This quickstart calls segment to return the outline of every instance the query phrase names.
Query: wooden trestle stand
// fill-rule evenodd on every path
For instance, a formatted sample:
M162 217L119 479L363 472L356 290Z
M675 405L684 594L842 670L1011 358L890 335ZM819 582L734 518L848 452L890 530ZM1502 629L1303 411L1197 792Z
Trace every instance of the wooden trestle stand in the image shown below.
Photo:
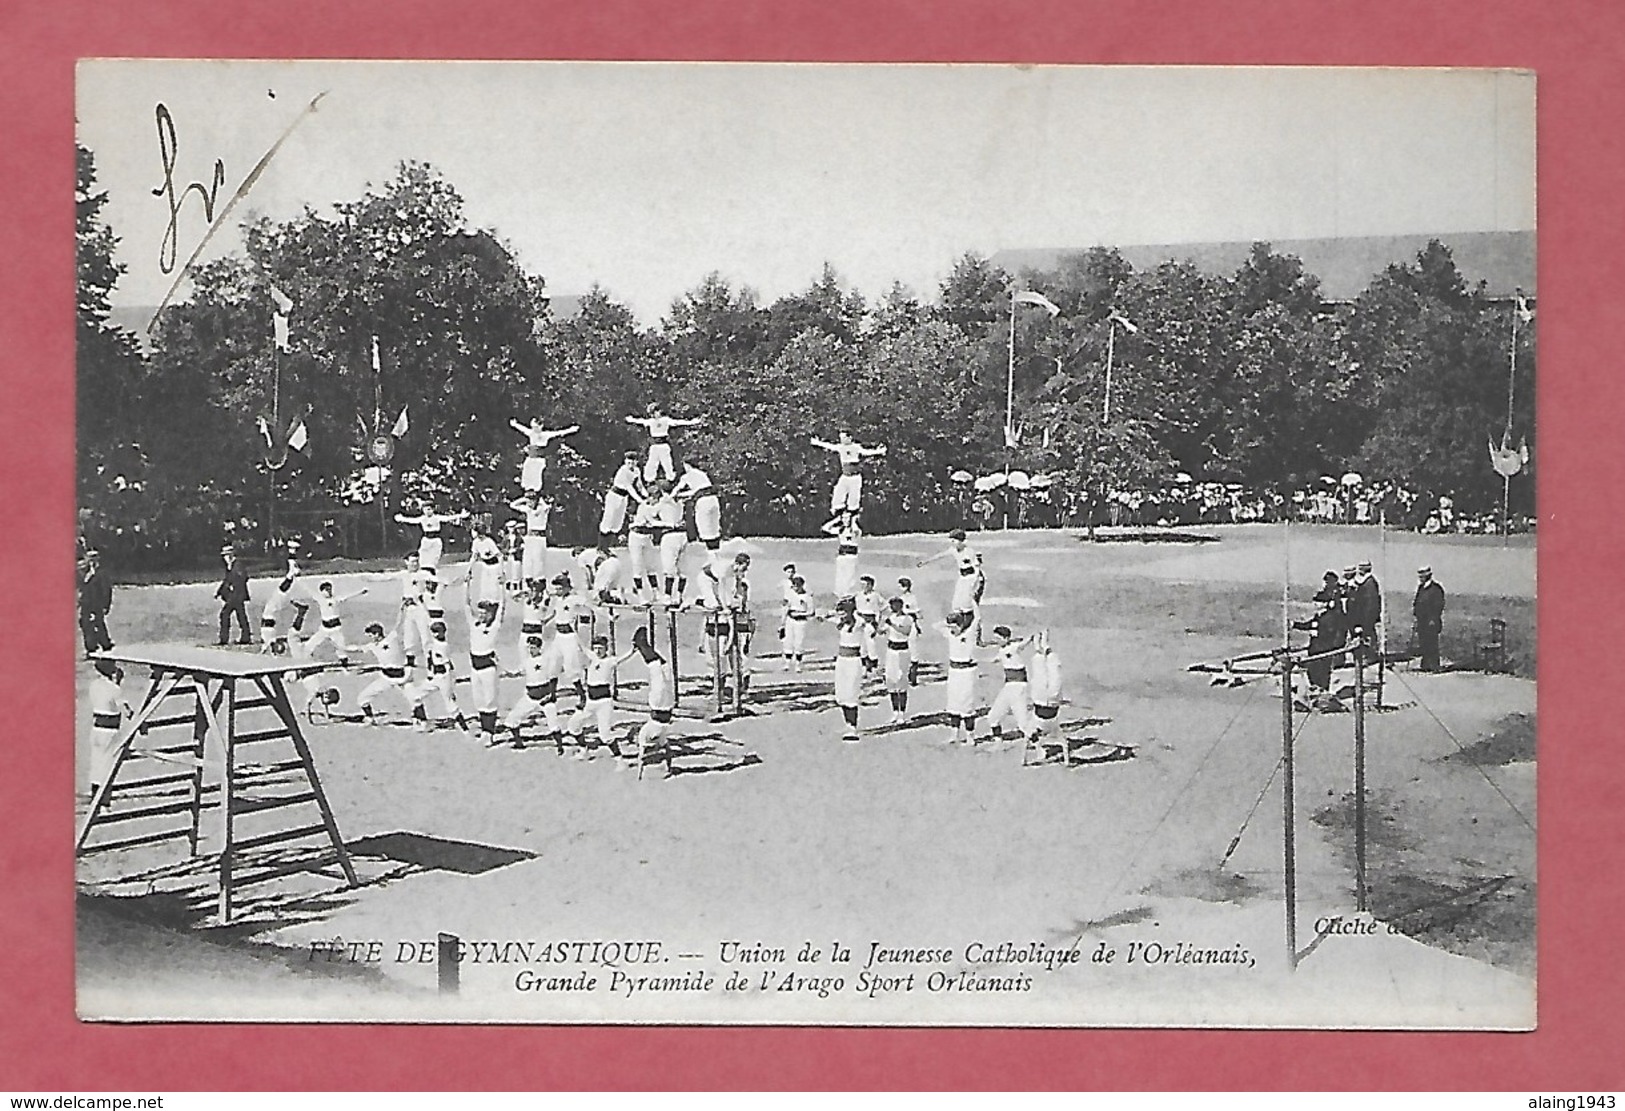
M147 643L97 653L95 658L151 668L150 684L133 717L122 728L109 766L77 833L76 856L186 838L191 857L218 854L218 921L224 925L233 919L233 890L302 871L341 877L327 870L336 864L347 887L358 882L283 682L283 676L323 670L325 664L213 648ZM243 826L266 815L303 806L317 812L273 827L250 830ZM295 858L262 849L320 837L332 852L305 853ZM134 835L109 840L94 836L116 828Z

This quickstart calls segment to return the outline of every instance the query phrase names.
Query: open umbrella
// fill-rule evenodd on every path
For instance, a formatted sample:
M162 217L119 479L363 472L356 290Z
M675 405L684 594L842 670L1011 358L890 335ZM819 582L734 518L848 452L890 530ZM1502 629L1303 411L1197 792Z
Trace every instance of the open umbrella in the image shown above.
M968 483L972 481L973 477L970 473L962 469L953 472L950 476L950 480L955 483Z
M1052 485L1054 480L1052 476L1048 474L1039 474L1033 476L1031 480L1031 486L1036 489L1045 489Z
M1361 485L1363 481L1362 476L1354 472L1348 472L1343 475L1341 479L1341 484L1345 487L1355 487Z
M1007 482L1010 488L1019 491L1028 489L1032 484L1031 477L1025 471L1011 471L1007 477Z

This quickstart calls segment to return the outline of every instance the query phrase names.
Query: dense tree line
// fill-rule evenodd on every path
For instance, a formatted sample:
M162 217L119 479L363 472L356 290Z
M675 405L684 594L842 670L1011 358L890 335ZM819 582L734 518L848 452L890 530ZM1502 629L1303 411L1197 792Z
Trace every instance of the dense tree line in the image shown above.
M1076 254L1052 270L1008 274L982 256L964 255L929 302L899 285L871 304L828 267L803 291L764 305L753 291L713 272L676 300L657 327L645 328L605 290L593 288L568 318L553 317L542 277L526 273L496 233L469 226L458 191L431 167L411 163L361 197L279 223L261 219L246 225L242 251L196 269L189 298L161 314L146 352L108 322L108 297L119 275L89 152L78 152L79 487L83 527L132 561L196 561L233 524L246 536L309 530L314 519L353 503L374 546L387 509L419 496L458 506L499 507L512 492L523 444L508 419L581 425L548 472L564 531L585 534L621 451L640 447L643 433L622 419L652 401L708 423L678 440L725 491L731 530L806 534L821 521L833 460L807 442L843 429L890 452L870 470L865 503L872 528L941 528L964 512L954 470L1051 472L1073 500L1097 503L1112 491L1153 489L1178 473L1276 491L1351 469L1421 491L1452 494L1463 510L1494 503L1501 491L1485 448L1506 426L1508 374L1514 372L1515 428L1532 432L1533 328L1523 326L1510 364L1511 308L1466 285L1444 246L1434 242L1411 264L1390 266L1351 304L1328 304L1300 262L1258 243L1237 273L1217 276L1176 261L1139 272L1106 247ZM407 411L409 427L381 489L368 484L364 444ZM277 294L292 299L286 352L273 343ZM1020 305L1011 325L1011 290L1038 289L1061 311ZM1004 433L1012 342L1015 443ZM287 451L286 431L302 417L309 439ZM1112 410L1105 411L1109 342Z

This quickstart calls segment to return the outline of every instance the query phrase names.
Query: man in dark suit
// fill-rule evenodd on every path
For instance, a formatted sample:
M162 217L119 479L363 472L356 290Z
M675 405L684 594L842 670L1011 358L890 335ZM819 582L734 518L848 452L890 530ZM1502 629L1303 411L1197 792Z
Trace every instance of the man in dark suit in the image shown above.
M1338 593L1334 585L1329 584L1314 596L1314 601L1320 604L1320 608L1313 617L1307 620L1293 622L1293 628L1310 632L1308 655L1319 656L1341 647L1346 638L1343 619L1338 603ZM1322 696L1329 694L1331 677L1337 657L1328 655L1324 659L1313 660L1305 665L1312 694Z
M112 606L112 591L110 583L100 571L99 554L95 549L86 549L81 566L82 572L79 589L79 623L87 655L112 648L113 644L107 628L106 620Z
M1347 612L1350 631L1359 646L1356 650L1360 658L1370 663L1376 656L1378 639L1377 632L1382 616L1382 600L1380 585L1371 573L1371 564L1366 561L1358 564L1353 592L1348 601Z
M1441 585L1432 579L1431 567L1424 566L1418 569L1419 583L1413 604L1414 629L1423 671L1435 672L1440 670L1439 643L1442 626L1442 616L1445 606L1445 593Z
M231 616L236 616L241 631L237 644L250 644L250 634L246 608L249 598L247 577L235 557L234 549L229 544L221 550L225 567L222 581L216 591L216 596L222 603L219 619L218 645L228 644Z

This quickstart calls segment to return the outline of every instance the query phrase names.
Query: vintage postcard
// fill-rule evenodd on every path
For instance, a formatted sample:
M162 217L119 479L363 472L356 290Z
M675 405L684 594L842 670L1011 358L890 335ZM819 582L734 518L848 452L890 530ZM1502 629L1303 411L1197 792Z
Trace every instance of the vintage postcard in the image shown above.
M82 1019L1531 1030L1536 1024L1535 76L1507 70L85 60L77 68L78 738L76 979Z

